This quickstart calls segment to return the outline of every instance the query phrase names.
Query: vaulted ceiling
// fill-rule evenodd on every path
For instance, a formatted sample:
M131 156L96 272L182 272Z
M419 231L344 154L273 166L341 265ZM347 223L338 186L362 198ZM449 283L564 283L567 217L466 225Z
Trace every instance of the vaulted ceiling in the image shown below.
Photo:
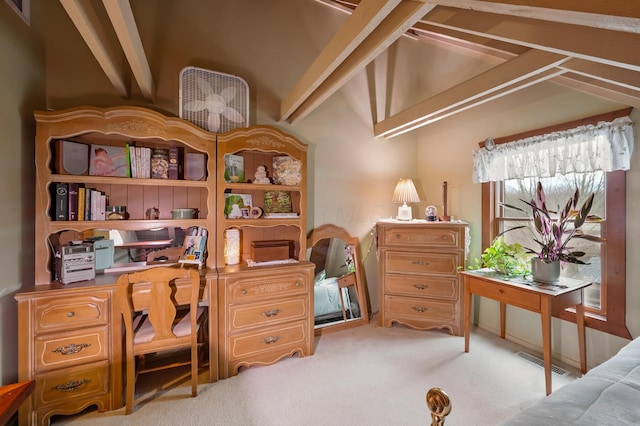
M295 124L305 117L403 35L427 42L490 57L497 65L414 105L378 121L373 130L376 136L393 137L545 81L549 81L624 105L640 108L640 2L633 0L443 0L427 2L415 0L316 0L349 15L344 24L294 85L281 104L281 119ZM114 87L123 98L129 96L125 78L118 64L118 54L123 50L142 95L151 103L154 99L154 83L129 0L103 0L103 4L121 46L110 43L104 26L90 2L83 0L59 0Z

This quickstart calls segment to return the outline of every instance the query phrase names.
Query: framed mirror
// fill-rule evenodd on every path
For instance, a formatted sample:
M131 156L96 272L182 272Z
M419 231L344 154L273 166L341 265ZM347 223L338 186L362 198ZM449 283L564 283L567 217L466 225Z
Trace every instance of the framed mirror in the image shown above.
M363 279L359 239L350 235L345 229L328 223L312 230L307 240L307 245L309 252L308 259L315 264L314 297L314 312L315 334L320 335L324 332L341 330L369 323L369 312L366 286Z

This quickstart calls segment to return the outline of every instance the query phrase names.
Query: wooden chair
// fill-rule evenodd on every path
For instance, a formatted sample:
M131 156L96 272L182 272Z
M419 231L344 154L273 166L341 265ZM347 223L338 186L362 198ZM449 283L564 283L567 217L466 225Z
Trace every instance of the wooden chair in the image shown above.
M145 370L154 371L160 368L168 368L187 364L191 365L192 396L197 396L198 366L198 329L205 329L203 323L206 318L205 307L198 307L200 291L200 276L196 269L168 267L157 267L142 271L120 275L117 281L117 297L124 324L125 334L126 366L126 414L131 414L133 406L137 373L143 372L142 363L136 368L136 360L142 361L151 354L190 348L189 361L172 363Z

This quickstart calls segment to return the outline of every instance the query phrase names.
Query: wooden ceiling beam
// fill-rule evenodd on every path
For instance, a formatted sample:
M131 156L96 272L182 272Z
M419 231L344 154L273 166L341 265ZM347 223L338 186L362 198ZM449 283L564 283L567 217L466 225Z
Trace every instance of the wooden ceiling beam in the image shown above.
M587 76L568 72L560 77L556 77L553 81L562 85L585 93L603 98L613 102L619 103L623 105L628 105L636 108L640 108L640 90L635 90L620 86L616 84L612 84L602 80Z
M103 0L103 4L115 31L119 41L143 96L148 102L154 102L155 96L155 91L153 79L133 14L129 0Z
M116 46L109 42L104 28L100 22L90 2L82 0L60 0L60 2L76 27L87 45L119 95L124 98L129 97L126 81L120 69Z
M460 111L459 108L474 100L484 98L494 93L502 93L502 96L513 92L514 84L527 81L526 86L533 84L530 78L556 67L568 60L566 56L554 53L535 50L531 50L515 58L467 80L433 97L375 124L374 131L375 136L394 136L427 124L429 119L437 115L441 115L445 112ZM561 70L545 75L545 80L565 71ZM524 83L521 88L525 88Z
M308 95L289 116L289 122L295 124L303 118L327 98L341 87L358 72L363 69L390 45L395 41L414 23L435 6L417 1L403 1L386 17L364 41L329 75L323 80L313 92Z
M370 0L359 5L349 17L345 23L330 41L281 103L281 120L287 120L299 106L355 49L402 0Z
M619 32L577 25L565 24L532 19L444 7L437 7L421 21L435 26L487 37L532 48L554 52L565 55L633 70L640 71L640 56L636 52L640 42L640 34Z

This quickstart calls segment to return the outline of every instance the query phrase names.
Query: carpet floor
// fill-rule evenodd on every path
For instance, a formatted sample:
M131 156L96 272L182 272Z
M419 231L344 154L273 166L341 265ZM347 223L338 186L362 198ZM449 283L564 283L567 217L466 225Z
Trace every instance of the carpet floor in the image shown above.
M544 370L539 366L515 354L520 351L530 352L524 348L484 330L474 329L471 336L469 353L464 353L464 338L452 336L442 331L421 331L399 326L379 328L374 317L369 325L316 337L315 356L286 358L271 366L246 368L234 377L211 384L200 381L198 398L190 398L190 388L187 371L177 369L143 375L138 380L134 413L125 417L123 409L98 414L94 408L73 416L56 416L51 420L53 425L240 425L280 426L295 425L430 425L430 413L425 404L425 394L431 387L441 387L450 397L453 408L446 420L447 426L496 425L543 398L545 394ZM577 369L555 362L556 366L566 370L566 374L552 374L553 390L573 381L580 375Z

